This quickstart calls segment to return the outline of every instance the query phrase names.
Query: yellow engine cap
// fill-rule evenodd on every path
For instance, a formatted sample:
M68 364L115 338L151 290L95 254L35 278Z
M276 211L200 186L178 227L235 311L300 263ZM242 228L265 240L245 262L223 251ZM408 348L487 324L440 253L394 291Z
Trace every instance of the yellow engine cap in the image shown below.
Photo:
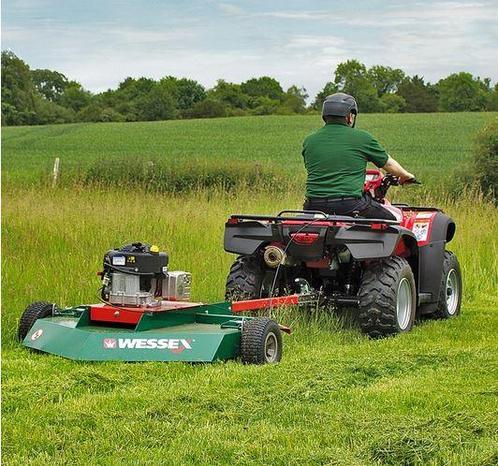
M159 251L159 247L156 245L152 245L150 248L150 252L154 253L158 253Z

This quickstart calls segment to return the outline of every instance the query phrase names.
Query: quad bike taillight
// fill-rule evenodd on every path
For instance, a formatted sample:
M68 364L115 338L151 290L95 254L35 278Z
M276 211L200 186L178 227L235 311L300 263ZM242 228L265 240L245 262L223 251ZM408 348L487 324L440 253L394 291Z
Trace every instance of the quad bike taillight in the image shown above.
M302 232L300 233L294 233L290 235L293 242L297 244L304 245L310 245L314 243L319 238L319 234L317 233Z

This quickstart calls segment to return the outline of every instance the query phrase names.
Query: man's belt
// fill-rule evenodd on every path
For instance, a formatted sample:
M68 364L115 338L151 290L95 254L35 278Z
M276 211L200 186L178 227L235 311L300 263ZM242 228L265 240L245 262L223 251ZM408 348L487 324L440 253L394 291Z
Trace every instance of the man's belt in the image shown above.
M350 197L346 197L326 198L307 198L308 202L322 202L326 203L343 201L348 200L360 200L361 198L362 197L358 197L348 196Z

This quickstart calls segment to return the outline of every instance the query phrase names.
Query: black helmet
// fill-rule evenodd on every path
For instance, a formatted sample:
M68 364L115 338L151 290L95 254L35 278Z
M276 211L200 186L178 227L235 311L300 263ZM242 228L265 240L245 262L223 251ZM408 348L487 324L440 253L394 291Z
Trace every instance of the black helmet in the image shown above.
M349 113L358 114L358 107L355 99L353 96L343 93L336 93L326 97L323 103L322 112L322 118L326 116L337 116L346 117Z

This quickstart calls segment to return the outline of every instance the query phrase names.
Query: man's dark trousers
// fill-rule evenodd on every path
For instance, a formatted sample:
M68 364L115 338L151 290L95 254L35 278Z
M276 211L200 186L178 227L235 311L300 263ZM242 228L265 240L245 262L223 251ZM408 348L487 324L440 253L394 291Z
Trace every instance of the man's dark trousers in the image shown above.
M369 194L365 194L360 198L347 197L343 198L315 198L307 199L304 204L304 210L311 210L320 211L332 215L346 215L350 216L357 215L366 218L370 218L392 220L396 220L393 214L383 207L383 205L376 201Z

